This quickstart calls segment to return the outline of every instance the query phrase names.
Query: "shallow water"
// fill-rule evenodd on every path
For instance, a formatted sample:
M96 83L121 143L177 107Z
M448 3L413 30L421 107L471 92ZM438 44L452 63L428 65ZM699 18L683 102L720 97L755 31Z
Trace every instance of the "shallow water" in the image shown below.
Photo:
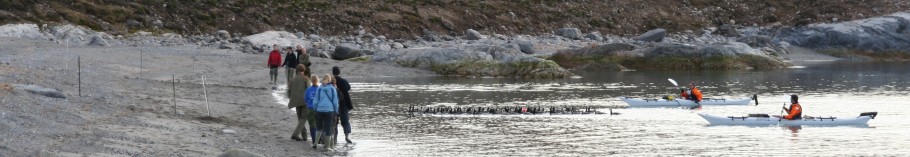
M361 79L349 79L353 87L352 96L357 108L353 113L355 145L348 146L349 156L469 156L488 155L555 156L648 155L792 155L796 156L891 155L909 155L910 135L910 73L906 72L907 63L856 63L834 62L772 71L684 72L619 72L577 73L579 77L557 80L530 80L489 78L471 79L442 77L398 79L383 78ZM809 126L793 127L771 126L711 126L695 113L705 113L719 115L744 115L750 113L780 114L780 108L788 99L787 94L799 94L805 115L853 117L861 112L878 111L880 116L870 121L867 126ZM450 106L579 105L613 109L621 115L412 115L405 111L411 106ZM656 97L677 93L678 89L668 82L666 78L672 78L681 83L696 82L707 97L726 98L739 98L758 94L760 105L738 106L705 106L701 109L663 108L629 108L617 98L623 96Z

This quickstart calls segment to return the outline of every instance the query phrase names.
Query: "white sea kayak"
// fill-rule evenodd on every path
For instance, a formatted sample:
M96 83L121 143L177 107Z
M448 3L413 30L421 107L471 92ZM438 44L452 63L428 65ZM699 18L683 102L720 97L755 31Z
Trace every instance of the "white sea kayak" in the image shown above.
M710 115L702 113L697 113L712 125L783 125L787 126L806 125L865 125L870 119L874 119L878 112L866 112L857 117L807 117L797 120L787 120L769 116L766 114L751 114L747 116L728 116L724 117L720 116Z
M682 99L674 99L670 100L666 99L647 99L633 98L619 97L631 107L672 107L677 106L690 107L694 107L700 104L694 102L694 101ZM733 99L717 99L705 98L699 103L702 105L748 105L753 98Z

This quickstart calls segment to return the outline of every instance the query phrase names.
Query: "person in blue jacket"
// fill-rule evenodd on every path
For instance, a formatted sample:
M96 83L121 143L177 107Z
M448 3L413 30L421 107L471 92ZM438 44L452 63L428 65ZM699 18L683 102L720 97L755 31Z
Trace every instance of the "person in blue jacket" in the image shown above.
M335 127L334 127L334 121L339 110L339 100L336 87L334 85L333 79L332 75L327 74L322 78L323 85L319 87L315 95L314 102L314 107L317 113L317 119L320 123L321 133L322 134L321 139L325 145L324 146L325 149L330 150L334 147L333 142L330 140L333 139Z
M313 140L312 146L315 150L318 141L316 137L318 135L317 131L320 126L317 122L317 118L316 111L314 106L315 102L314 100L319 86L319 77L309 77L310 85L304 92L304 99L306 102L306 108L307 122L310 127L310 136Z

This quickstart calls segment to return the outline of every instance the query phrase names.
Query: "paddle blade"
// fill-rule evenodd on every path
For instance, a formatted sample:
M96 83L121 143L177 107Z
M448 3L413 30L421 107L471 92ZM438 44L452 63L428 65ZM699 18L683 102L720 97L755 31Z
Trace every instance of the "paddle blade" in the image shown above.
M668 81L672 83L674 86L678 86L677 82L671 78L668 78Z

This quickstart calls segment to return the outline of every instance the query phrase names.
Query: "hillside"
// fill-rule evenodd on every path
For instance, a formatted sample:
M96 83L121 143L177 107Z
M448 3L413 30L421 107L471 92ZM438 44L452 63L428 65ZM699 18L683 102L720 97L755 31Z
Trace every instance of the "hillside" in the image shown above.
M116 35L120 35L142 30L153 32L174 32L184 34L210 34L221 29L246 35L269 30L279 30L325 35L342 35L352 33L362 25L366 32L396 38L412 38L426 33L425 29L442 34L461 36L466 29L475 29L484 33L513 34L535 34L548 33L560 27L576 27L586 31L599 31L606 34L627 35L637 34L656 28L664 28L672 32L694 30L731 23L742 25L770 25L778 23L785 25L801 25L818 22L842 21L882 15L909 8L908 2L899 0L811 0L807 1L775 0L760 1L746 0L614 0L603 2L543 0L519 0L515 1L493 0L471 2L447 0L434 1L418 0L365 1L352 2L285 0L179 0L116 1L102 0L69 0L47 1L0 0L0 24L27 22L34 23L74 23Z

